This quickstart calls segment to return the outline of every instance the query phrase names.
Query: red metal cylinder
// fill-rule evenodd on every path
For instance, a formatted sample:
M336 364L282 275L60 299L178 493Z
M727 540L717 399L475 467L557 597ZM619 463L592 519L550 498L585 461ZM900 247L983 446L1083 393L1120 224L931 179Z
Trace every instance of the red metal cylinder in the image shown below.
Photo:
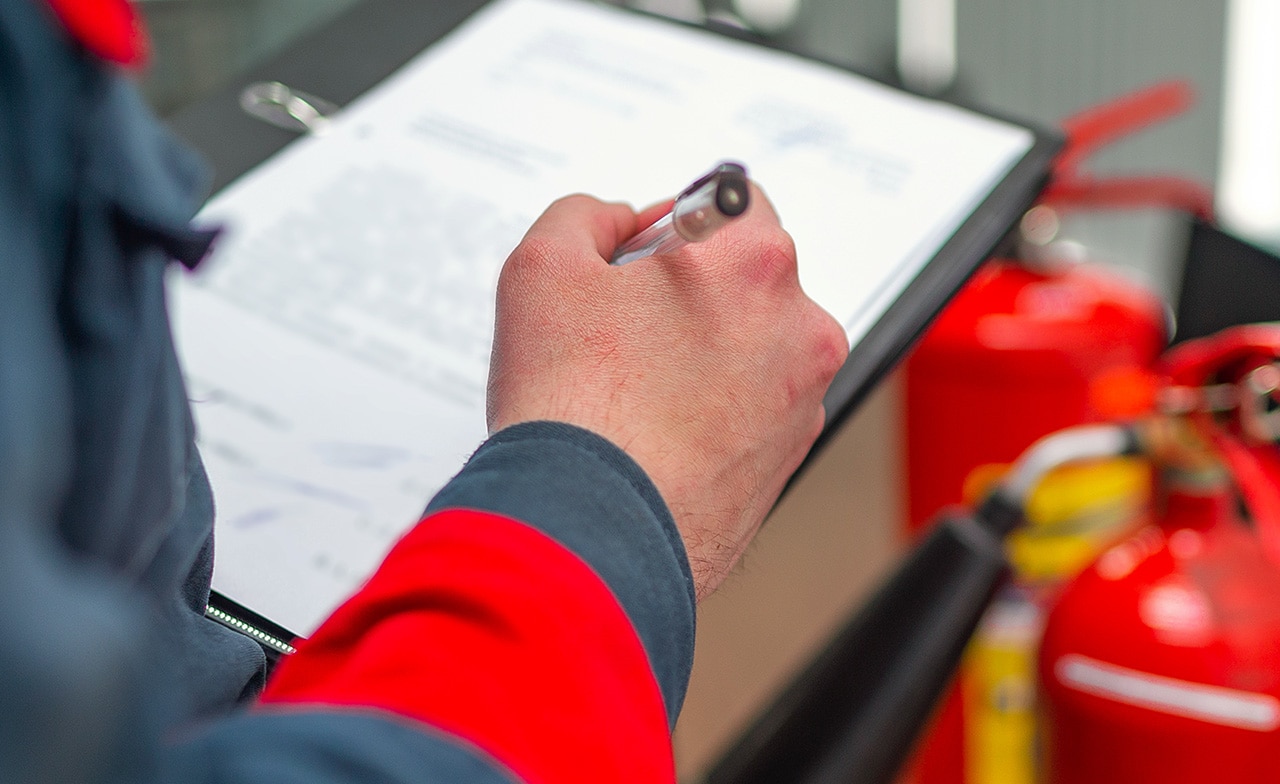
M1252 783L1276 781L1280 746L1280 571L1265 555L1256 538L1237 517L1235 495L1223 489L1170 491L1157 522L1110 549L1063 590L1048 618L1040 654L1046 781L1050 784L1130 784L1135 781Z
M1167 343L1166 308L1157 296L1125 278L1087 263L1043 271L1033 270L1016 262L996 260L985 265L942 313L906 362L906 408L908 528L916 532L945 506L962 502L964 481L977 465L1011 462L1036 439L1069 426L1103 420L1090 395L1094 384L1103 375L1116 370L1150 368Z
M1111 372L1149 369L1167 342L1166 309L1159 297L1121 276L1090 264L1068 264L1047 268L1030 268L1012 260L988 261L942 313L905 364L906 507L908 532L914 536L944 507L963 502L965 482L977 467L1010 462L1038 438L1069 426L1104 420L1108 412L1098 411L1091 392L1099 379ZM954 688L944 700L913 764L909 778L920 784L965 784L963 700Z

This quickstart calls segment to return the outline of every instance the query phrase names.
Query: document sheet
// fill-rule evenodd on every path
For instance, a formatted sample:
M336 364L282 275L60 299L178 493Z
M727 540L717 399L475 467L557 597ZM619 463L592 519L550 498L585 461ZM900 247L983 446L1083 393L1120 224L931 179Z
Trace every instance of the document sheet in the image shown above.
M947 104L918 98L850 73L760 46L581 0L496 0L336 116L324 132L301 138L215 196L199 219L228 229L214 256L194 275L176 275L171 291L174 322L217 506L215 590L304 636L376 569L381 557L486 435L484 398L497 276L504 260L546 204L577 191L642 206L667 198L723 159L737 160L762 185L796 243L803 288L842 322L853 345L1034 143L1031 131Z

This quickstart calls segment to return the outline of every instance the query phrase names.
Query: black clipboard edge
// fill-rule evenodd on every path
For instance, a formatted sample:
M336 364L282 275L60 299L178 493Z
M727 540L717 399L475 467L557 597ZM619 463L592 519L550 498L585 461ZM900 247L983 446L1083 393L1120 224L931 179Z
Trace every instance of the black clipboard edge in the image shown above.
M1032 205L1047 182L1050 165L1064 142L1060 135L1022 125L1032 131L1035 139L1031 148L945 244L854 348L823 399L828 417L823 432L796 474L800 473L866 397L897 366L973 273L1000 247L1027 208Z

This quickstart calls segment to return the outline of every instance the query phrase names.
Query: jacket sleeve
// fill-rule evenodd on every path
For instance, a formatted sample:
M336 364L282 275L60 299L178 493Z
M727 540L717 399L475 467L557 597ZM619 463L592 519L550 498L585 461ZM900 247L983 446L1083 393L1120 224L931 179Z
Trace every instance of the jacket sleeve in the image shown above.
M533 423L509 428L483 444L461 473L434 498L424 519L394 547L377 573L278 669L255 711L215 729L202 743L236 749L236 771L268 764L286 743L293 761L340 757L346 765L381 765L389 780L436 781L427 770L446 771L465 760L496 781L674 781L669 732L680 707L691 666L694 616L692 581L675 524L649 479L621 450L589 432L557 423ZM394 754L384 754L390 739L408 731L414 741ZM307 781L345 781L320 764ZM440 781L490 781L443 776Z

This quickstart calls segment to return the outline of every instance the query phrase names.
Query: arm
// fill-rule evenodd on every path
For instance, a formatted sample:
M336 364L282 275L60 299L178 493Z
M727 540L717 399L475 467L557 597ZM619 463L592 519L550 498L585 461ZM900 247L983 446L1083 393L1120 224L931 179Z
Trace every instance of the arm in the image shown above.
M791 245L759 192L752 213L711 241L650 262L612 269L604 260L640 219L627 208L572 196L548 209L507 263L501 280L490 398L491 438L429 506L429 515L393 550L376 576L279 670L257 713L242 725L271 726L292 717L397 717L423 729L438 754L465 747L496 770L531 781L666 781L674 777L668 733L678 713L691 665L695 595L705 596L726 576L822 425L821 395L845 354L844 332L799 291ZM349 737L345 744L358 757L366 751Z

